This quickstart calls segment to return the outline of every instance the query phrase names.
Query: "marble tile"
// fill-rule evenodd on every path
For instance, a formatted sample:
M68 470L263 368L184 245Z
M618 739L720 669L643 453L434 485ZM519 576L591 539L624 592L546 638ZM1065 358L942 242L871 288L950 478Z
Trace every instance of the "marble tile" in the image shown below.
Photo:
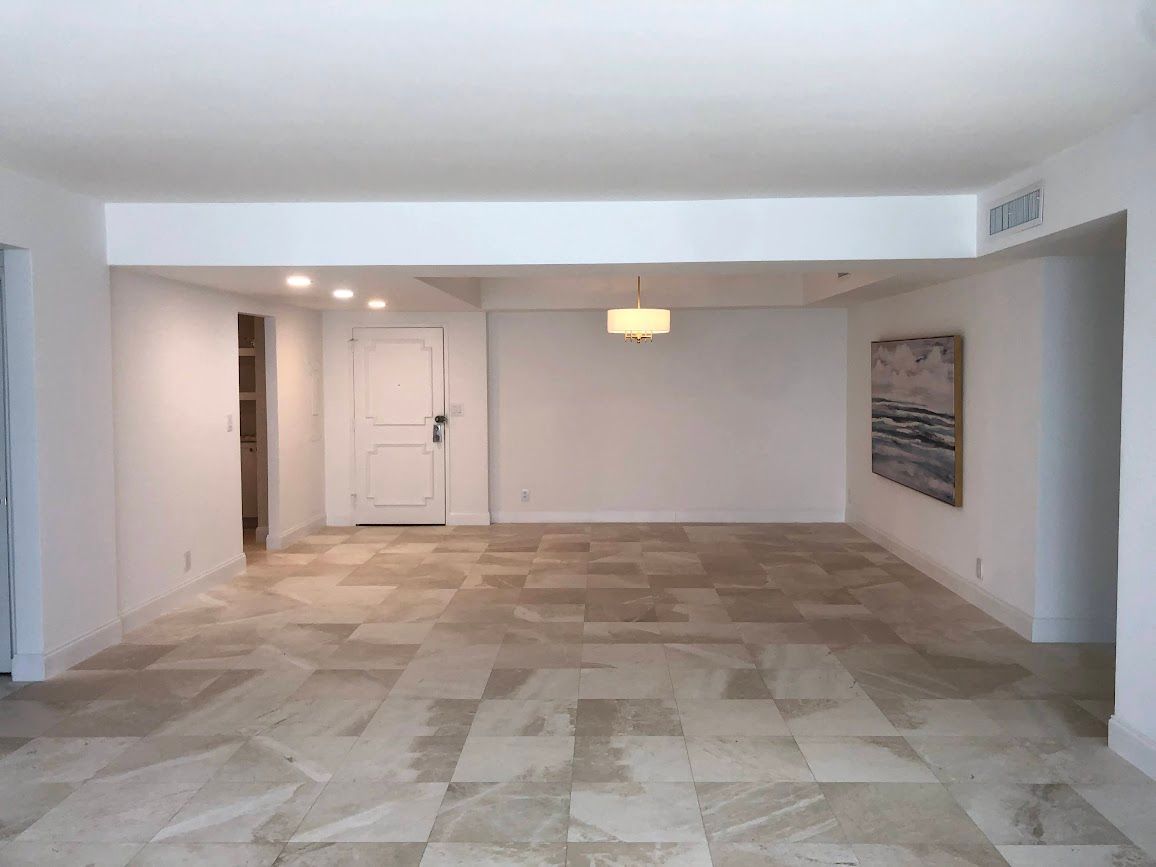
M242 783L324 783L331 779L357 741L354 737L307 736L281 737L260 735L249 739L232 751L214 778L219 781Z
M577 699L529 700L484 700L480 703L470 731L471 736L555 736L572 737L575 732L575 721L577 713Z
M664 666L638 666L591 669L583 669L580 676L579 699L614 699L618 698L657 699L669 699L673 697L670 671Z
M1033 738L1045 738L1106 737L1107 731L1106 725L1068 699L1048 700L981 700L975 700L976 705L1010 735Z
M861 867L1005 867L1005 862L997 849L989 844L968 844L960 845L926 844L904 845L856 844L853 848Z
M14 737L8 738L0 737L0 758L8 755L18 750L33 739L27 738Z
M875 704L868 699L785 699L776 702L792 734L798 737L844 735L870 735L893 736L899 734Z
M132 867L196 867L196 865L209 864L219 867L268 867L276 862L282 847L280 844L244 843L151 843L142 848L131 862Z
M485 691L486 684L490 676L490 668L474 668L466 669L425 666L415 663L408 666L389 694L393 698L480 699Z
M789 735L789 730L774 701L766 699L729 700L725 699L703 700L679 700L678 708L684 733L689 736L752 737Z
M757 667L765 669L812 668L821 668L828 664L840 670L845 670L826 644L810 643L771 643L769 644L754 644L749 648Z
M548 843L566 841L570 803L570 787L568 783L451 783L439 810L430 838L431 842L485 843Z
M814 777L795 741L789 737L686 737L686 743L695 782L721 782L740 781L791 782L812 781Z
M346 754L332 779L337 783L358 782L406 783L421 782L448 782L451 778L465 742L465 737L429 737L420 736L389 739L364 739L357 741Z
M0 842L4 841L16 836L38 820L75 791L76 786L70 784L60 783L19 784L0 778Z
M322 790L322 784L310 782L270 783L241 783L219 780L205 784L153 838L155 842L275 843L287 841Z
M422 867L540 867L566 867L566 845L558 843L536 844L514 843L439 843L428 844L421 862Z
M1156 814L1156 783L1150 782L1139 784L1079 785L1075 787L1079 795L1130 838L1131 842L1146 850L1147 854L1156 860L1156 823L1152 819Z
M867 697L850 673L837 664L806 668L761 669L761 675L771 695L777 699L859 699Z
M137 670L145 668L174 649L176 645L120 644L108 648L92 656L75 666L73 670L113 670L122 669Z
M16 751L0 759L0 777L5 784L66 783L79 784L92 777L137 741L133 738L52 738L46 737L32 740Z
M293 695L291 699L302 700L320 698L350 700L383 700L389 693L392 687L401 674L401 670L377 669L324 669L313 672Z
M712 863L708 848L703 843L570 843L567 847L567 867L607 867L612 864L618 867L688 867L711 867Z
M951 794L994 844L1126 844L1130 842L1120 831L1067 784L959 783L948 786Z
M852 843L881 843L889 845L968 845L985 846L989 841L942 785L902 783L821 783L822 791L835 814L846 837Z
M291 700L255 719L260 733L276 739L310 737L334 737L357 736L362 732L381 704L381 699L345 699L323 697Z
M606 736L602 737L581 737L576 740L574 756L573 779L578 782L688 782L692 780L686 746L682 737L644 736Z
M673 668L742 669L751 669L755 667L753 657L745 645L716 643L701 644L683 643L683 644L665 644L667 663Z
M1030 742L1005 736L955 737L908 735L906 740L935 773L942 783L967 782L985 783L990 782L1062 782L1058 773L1048 767L1037 750L1031 749Z
M0 848L0 862L9 867L71 867L82 864L86 867L123 867L131 862L145 864L153 862L133 860L142 847L140 843L54 843L16 842Z
M244 742L240 739L221 736L155 736L134 741L94 776L99 780L127 784L149 783L153 784L176 783L203 784L215 775Z
M316 799L293 835L292 842L426 842L447 788L447 783L396 783L385 786L379 783L338 783L330 782Z
M504 642L494 660L493 669L561 668L566 669L578 668L581 664L582 646L576 643L570 644Z
M584 737L622 735L645 736L680 736L683 732L678 708L673 701L660 699L580 699L577 704L576 734Z
M575 783L572 790L568 836L569 842L705 842L705 836L696 793L692 783Z
M362 732L363 738L387 738L404 735L415 736L464 736L468 734L479 704L478 700L390 697L383 702Z
M1054 781L1078 785L1103 785L1122 784L1149 785L1152 781L1143 772L1109 748L1108 744L1100 738L1075 738L1063 741L1035 740L1028 742L1031 749L1040 755L1045 765L1055 776Z
M1156 867L1156 861L1148 857L1140 848L1128 845L1001 845L997 850L1010 867Z
M758 670L707 668L671 669L670 676L676 697L680 704L685 701L757 699L771 699L771 695Z
M847 527L836 525L632 524L327 528L279 553L248 544L249 571L128 635L128 641L51 680L16 688L0 678L0 848L0 861L124 863L266 863L288 834L306 835L284 846L277 863L528 863L637 864L999 864L1003 857L948 792L958 790L995 838L1038 826L1043 842L1006 843L1008 861L1047 854L1058 863L1134 863L1142 846L1156 847L1156 785L1106 747L1114 659L1111 646L1031 644ZM1054 831L1095 836L1088 809L1117 829L1111 843L1047 843ZM320 792L304 813L276 793ZM176 825L191 837L148 842L158 831Z
M630 667L635 666L662 666L667 664L667 655L662 644L652 643L631 644L627 643L599 644L584 644L581 650L581 666L585 669Z
M910 733L929 735L972 736L991 736L1004 734L1005 730L974 701L959 699L932 699L876 698L875 703L897 730L904 734Z
M216 735L249 736L257 733L269 725L260 721L263 716L281 707L298 688L309 678L310 671L268 673L232 672L224 674L184 707L172 715L156 730L154 734L175 735Z
M483 694L483 699L537 700L554 699L576 699L579 690L580 668L571 668L493 669Z
M90 780L74 791L21 833L17 839L24 842L148 842L196 792L197 785L181 782L130 784Z
M861 782L934 783L939 781L934 773L902 737L844 737L798 737L797 743L816 779L822 782Z
M57 726L82 705L76 702L61 704L29 700L20 700L18 691L13 697L0 701L0 737L21 737L34 738L44 735Z
M180 706L175 700L153 701L129 699L98 699L86 703L48 730L47 735L60 738L102 738L141 737L154 732L177 712Z
M733 623L699 622L664 622L659 624L658 628L666 644L741 644L741 625Z
M711 844L714 867L818 867L822 865L855 865L859 863L851 847L846 845L814 843L791 844L746 842Z
M704 825L713 850L717 852L720 844L747 843L799 844L806 843L844 843L844 838L839 823L817 784L804 782L737 782L733 783L700 783L696 784ZM735 854L735 863L745 862Z
M419 867L425 847L425 843L354 843L332 842L298 843L289 842L282 850L275 863L279 867L346 867L350 865L362 865L366 867Z
M574 737L477 737L472 734L466 741L452 779L456 782L560 782L570 780L574 753Z

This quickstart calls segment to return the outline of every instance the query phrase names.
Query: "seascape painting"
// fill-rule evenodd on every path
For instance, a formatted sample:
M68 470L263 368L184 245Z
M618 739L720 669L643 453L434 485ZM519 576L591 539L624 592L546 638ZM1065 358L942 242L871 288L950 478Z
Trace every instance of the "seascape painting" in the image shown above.
M872 472L948 504L961 506L962 339L959 335L877 342L871 343Z

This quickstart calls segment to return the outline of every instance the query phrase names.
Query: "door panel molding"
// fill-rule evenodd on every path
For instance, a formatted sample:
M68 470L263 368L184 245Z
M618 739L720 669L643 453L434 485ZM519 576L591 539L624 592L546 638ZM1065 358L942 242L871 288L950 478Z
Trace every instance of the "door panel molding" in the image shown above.
M353 425L354 468L352 497L355 524L444 524L446 520L446 464L445 441L434 442L434 418L445 413L444 336L440 327L356 327L352 329Z

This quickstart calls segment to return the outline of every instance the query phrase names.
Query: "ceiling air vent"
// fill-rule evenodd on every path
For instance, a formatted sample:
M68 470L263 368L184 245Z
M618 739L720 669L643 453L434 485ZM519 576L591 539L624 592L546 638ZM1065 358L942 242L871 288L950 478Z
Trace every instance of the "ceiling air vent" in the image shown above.
M989 237L1015 229L1020 230L1039 225L1042 221L1042 185L1036 185L1031 188L1014 194L989 210Z

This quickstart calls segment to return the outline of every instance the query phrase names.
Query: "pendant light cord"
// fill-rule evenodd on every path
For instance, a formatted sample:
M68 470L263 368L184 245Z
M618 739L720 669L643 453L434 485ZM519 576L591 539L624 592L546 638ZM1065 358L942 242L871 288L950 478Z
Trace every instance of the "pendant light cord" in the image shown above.
M637 298L636 305L637 309L641 309L641 279L640 274L637 278Z

